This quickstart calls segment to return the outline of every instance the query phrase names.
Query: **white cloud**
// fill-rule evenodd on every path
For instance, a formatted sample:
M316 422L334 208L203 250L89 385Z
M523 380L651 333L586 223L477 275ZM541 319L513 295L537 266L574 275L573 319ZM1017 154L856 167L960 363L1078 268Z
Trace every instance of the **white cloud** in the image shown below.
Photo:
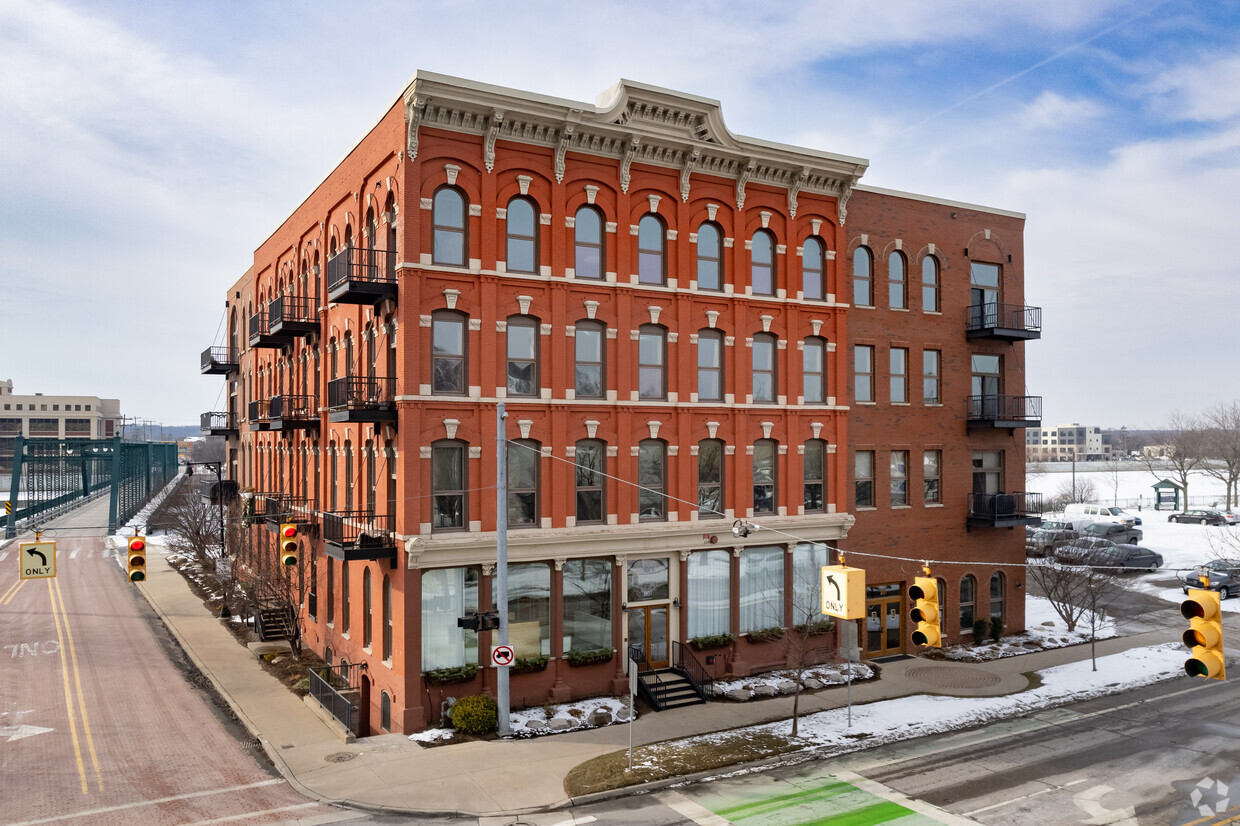
M1179 65L1163 73L1150 84L1151 91L1168 99L1172 110L1167 115L1209 123L1230 120L1240 114L1240 57L1228 54L1214 57L1199 62Z
M1047 90L1026 106L1018 116L1018 122L1023 129L1032 130L1062 129L1099 117L1102 113L1102 107L1087 98L1069 99L1055 92Z

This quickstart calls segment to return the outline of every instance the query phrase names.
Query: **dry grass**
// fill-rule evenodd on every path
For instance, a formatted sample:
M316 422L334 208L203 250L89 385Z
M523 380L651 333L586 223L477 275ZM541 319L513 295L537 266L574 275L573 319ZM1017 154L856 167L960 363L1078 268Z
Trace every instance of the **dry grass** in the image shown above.
M709 738L695 738L683 741L652 744L633 748L633 771L627 771L629 758L627 749L598 757L579 765L569 772L565 780L566 791L571 796L578 796L678 777L797 752L805 748L805 743L786 736L769 733L756 734L740 731L719 733Z

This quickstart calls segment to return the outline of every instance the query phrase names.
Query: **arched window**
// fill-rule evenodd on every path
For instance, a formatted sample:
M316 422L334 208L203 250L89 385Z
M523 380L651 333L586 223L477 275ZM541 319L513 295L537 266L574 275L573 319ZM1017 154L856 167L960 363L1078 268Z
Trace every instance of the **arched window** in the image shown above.
M353 446L351 440L346 440L344 444L345 464L344 487L344 511L353 511L353 491L355 483L354 474L354 461Z
M606 515L605 490L605 477L606 449L603 442L596 440L582 440L575 444L575 478L576 524L601 523L605 521Z
M463 315L450 311L436 311L432 316L432 393L461 395L466 393L467 387L466 334L467 320Z
M805 240L802 249L801 261L802 265L802 297L809 300L823 300L825 296L825 246L819 238L812 236Z
M989 585L990 599L990 606L989 613L992 621L997 618L1003 620L1004 616L1006 587L1005 576L1002 571L997 571L992 574Z
M667 473L666 462L666 444L660 440L646 439L639 442L638 465L638 495L639 517L640 521L665 521L667 517L666 482Z
M603 398L605 394L605 351L606 329L602 323L594 321L581 321L575 327L574 338L575 370L574 385L576 398Z
M467 448L465 443L453 440L445 440L433 444L431 457L432 531L460 530L466 527L466 462Z
M641 284L662 285L666 283L666 232L662 220L654 214L646 214L640 219L638 237L638 279Z
M391 728L391 698L385 690L381 692L381 715L380 726L383 731L390 732Z
M751 244L751 285L752 293L756 295L774 295L776 291L775 250L774 238L770 232L765 230L758 230L753 236Z
M698 471L697 475L698 505L698 518L722 518L725 514L723 497L724 483L724 442L716 439L706 439L698 443Z
M576 278L603 279L605 266L603 222L602 216L596 208L589 206L581 206L576 213L574 223L574 273Z
M390 576L385 574L382 585L382 617L383 627L382 632L383 636L382 643L382 659L390 662L392 658L393 638L393 620L392 587Z
M373 440L366 440L364 448L364 455L366 484L365 488L366 496L364 507L372 513L378 513L377 494L376 454Z
M960 587L959 614L961 631L971 632L974 624L974 607L976 591L976 579L971 575L967 575L961 580Z
M372 604L371 581L371 573L369 568L365 568L363 574L363 633L362 646L367 649L371 648L372 640Z
M775 441L767 439L755 441L753 453L753 514L771 514L776 512L776 477L777 445Z
M939 312L939 266L936 258L932 256L926 256L922 262L922 308L924 312Z
M805 340L803 348L803 402L809 404L824 404L827 399L827 370L826 365L827 343L823 338L812 336Z
M511 316L507 322L507 391L509 395L528 397L539 395L538 355L539 325L538 320L528 316Z
M341 634L348 635L350 628L350 578L348 561L342 561L341 588Z
M329 445L329 451L330 457L329 478L328 482L329 488L329 492L330 510L335 513L338 509L338 491L339 487L338 464L338 450L334 439Z
M705 222L698 228L696 249L697 255L696 281L699 289L718 291L723 289L722 234L714 222Z
M872 265L872 255L867 247L862 246L855 250L853 256L853 304L859 306L873 306L872 283L873 274Z
M714 329L706 329L698 333L698 369L697 396L699 401L722 401L724 390L724 337L721 331Z
M538 271L537 240L538 214L533 202L523 197L517 197L508 202L506 224L507 231L506 268L509 272L534 273Z
M888 263L889 275L889 306L893 309L908 309L907 292L906 262L902 252L896 251L890 254Z
M754 334L752 349L752 402L771 403L775 402L777 390L776 381L776 362L777 342L775 336L767 333Z
M508 524L509 528L530 527L538 527L540 514L539 489L539 459L541 455L541 449L538 443L531 440L517 440L507 446Z
M827 446L823 440L811 439L805 443L803 461L803 504L805 513L820 513L826 510L827 493L826 478Z
M434 194L432 211L433 245L432 259L435 264L464 266L466 262L467 240L466 230L467 202L462 192L453 187L442 187Z
M327 624L332 625L335 619L335 584L334 561L329 556L326 560L326 587L327 609ZM330 665L330 655L328 655L328 661Z
M666 378L666 330L661 326L646 324L639 327L639 383L638 394L640 399L665 399L667 383Z

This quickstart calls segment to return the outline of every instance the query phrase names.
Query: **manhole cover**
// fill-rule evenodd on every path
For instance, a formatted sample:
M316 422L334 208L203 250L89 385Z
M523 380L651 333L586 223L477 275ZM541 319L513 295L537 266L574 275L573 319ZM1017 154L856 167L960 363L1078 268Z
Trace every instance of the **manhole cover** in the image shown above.
M941 666L928 666L908 669L905 676L910 679L942 688L980 689L1001 683L1001 677L985 670L976 668Z
M341 763L349 761L355 758L356 754L352 753L343 752L339 753L333 753L326 756L324 761L335 763Z

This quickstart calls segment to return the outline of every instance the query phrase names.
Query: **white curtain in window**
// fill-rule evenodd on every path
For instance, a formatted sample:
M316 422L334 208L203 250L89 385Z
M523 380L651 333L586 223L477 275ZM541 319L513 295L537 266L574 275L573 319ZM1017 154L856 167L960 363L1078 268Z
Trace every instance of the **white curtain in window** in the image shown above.
M473 606L466 606L465 568L426 570L422 578L422 671L466 664L467 632L457 626L457 619L465 615L467 610L476 611L476 586L473 590ZM476 634L468 631L470 646L476 659Z
M689 557L688 568L688 638L729 633L730 595L730 552L721 550L692 553Z
M783 610L783 579L784 549L777 547L756 547L744 549L740 558L740 631L744 633L749 631L784 625Z
M803 543L796 546L793 553L793 613L792 624L797 625L819 621L827 618L821 611L821 568L829 564L826 544L816 543Z

